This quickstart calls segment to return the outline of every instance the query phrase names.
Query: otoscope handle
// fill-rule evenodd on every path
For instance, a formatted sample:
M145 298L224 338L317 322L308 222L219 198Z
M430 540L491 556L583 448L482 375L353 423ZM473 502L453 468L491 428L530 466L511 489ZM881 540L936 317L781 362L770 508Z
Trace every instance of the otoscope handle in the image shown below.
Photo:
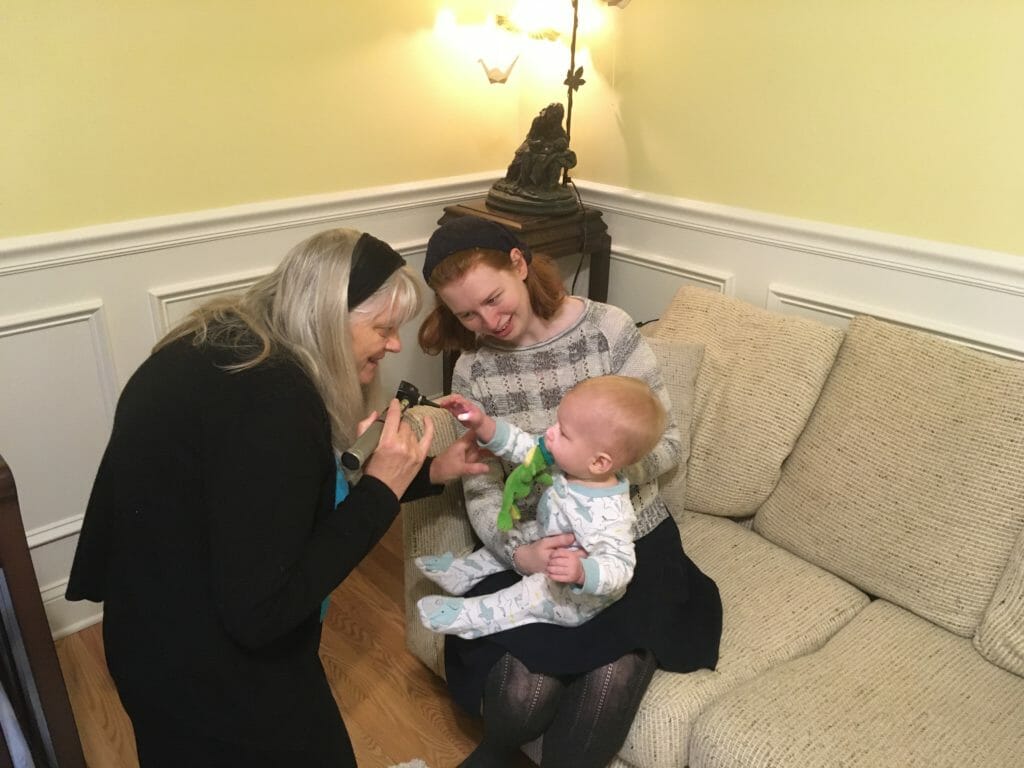
M377 447L381 436L384 423L385 413L382 413L378 419L361 435L357 439L350 449L341 455L341 465L350 472L360 469ZM399 401L403 414L410 405L427 405L438 408L442 407L422 396L414 385L404 380L400 383L395 397Z
M350 471L358 470L378 446L384 424L383 416L373 422L366 431L362 433L348 451L344 452L341 457L341 464Z

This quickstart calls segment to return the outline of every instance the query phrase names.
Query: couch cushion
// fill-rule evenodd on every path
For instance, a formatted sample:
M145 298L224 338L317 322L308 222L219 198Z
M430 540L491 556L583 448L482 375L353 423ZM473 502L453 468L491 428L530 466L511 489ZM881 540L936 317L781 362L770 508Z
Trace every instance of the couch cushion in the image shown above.
M656 671L619 756L625 763L650 768L673 768L686 765L690 729L700 712L714 699L739 684L784 661L819 648L869 602L866 595L819 568L805 562L728 519L686 511L679 526L685 550L695 563L717 582L723 603L723 630L718 668L685 674Z
M1017 768L1024 753L1024 734L1020 714L1024 709L1024 681L987 662L973 650L971 643L880 599L871 604L819 651L792 661L728 693L708 707L693 729L690 750L690 768L765 768L784 765L805 768L966 768Z
M682 455L678 466L658 478L659 493L678 522L685 507L687 470L687 464L691 448L691 425L695 383L705 348L701 344L684 342L673 339L650 336L647 340L658 361L662 376L672 404L671 417L680 430Z
M860 316L852 322L834 368L805 431L784 468L778 487L755 516L754 528L774 542L860 586L864 591L890 600L967 638L973 635L995 589L1024 520L1024 365L968 349L927 334Z
M783 459L789 454L813 407L842 340L842 331L802 318L780 315L708 290L685 286L679 290L654 331L655 336L704 344L705 350L696 385L691 452L687 470L687 508L710 514L744 517L753 513L775 486Z
M1018 537L1006 568L974 638L975 648L992 662L1024 678L1024 530Z
M436 674L443 676L443 635L428 630L421 624L415 602L426 595L440 593L442 589L425 577L412 563L415 557L452 551L456 555L467 554L475 548L474 535L466 515L461 483L449 483L442 494L402 504L403 543L405 558L405 631L407 648ZM464 430L448 412L424 406L410 408L406 415L417 436L422 435L424 417L430 417L436 428L429 454L436 455L449 446Z

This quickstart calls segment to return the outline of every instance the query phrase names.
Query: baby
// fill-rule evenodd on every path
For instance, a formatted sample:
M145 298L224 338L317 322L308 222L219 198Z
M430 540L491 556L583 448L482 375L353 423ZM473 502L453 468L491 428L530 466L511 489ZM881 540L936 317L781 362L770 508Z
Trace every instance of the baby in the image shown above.
M620 472L654 449L668 422L662 403L643 380L610 374L582 381L566 394L558 407L556 422L539 439L504 421L491 418L468 399L453 394L442 403L465 425L474 431L481 446L508 460L520 462L538 448L552 464L549 486L538 500L535 520L518 524L526 542L561 533L574 533L576 547L553 551L545 572L528 575L516 584L493 593L471 598L427 596L416 603L424 626L437 632L475 638L536 621L576 627L621 597L633 575L635 556L632 530L635 513L630 500L629 485ZM454 595L462 595L487 576L507 568L484 547L460 559L449 554L416 558L416 566L429 578Z

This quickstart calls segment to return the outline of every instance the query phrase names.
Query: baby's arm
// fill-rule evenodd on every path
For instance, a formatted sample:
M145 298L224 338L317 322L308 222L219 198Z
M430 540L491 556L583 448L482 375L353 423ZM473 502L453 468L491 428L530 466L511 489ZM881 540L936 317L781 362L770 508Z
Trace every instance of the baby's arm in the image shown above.
M583 552L564 550L552 554L547 571L548 577L555 581L579 585L580 592L620 596L632 578L636 561L632 532L634 512L626 492L613 496L589 499L590 520L577 515L576 538Z

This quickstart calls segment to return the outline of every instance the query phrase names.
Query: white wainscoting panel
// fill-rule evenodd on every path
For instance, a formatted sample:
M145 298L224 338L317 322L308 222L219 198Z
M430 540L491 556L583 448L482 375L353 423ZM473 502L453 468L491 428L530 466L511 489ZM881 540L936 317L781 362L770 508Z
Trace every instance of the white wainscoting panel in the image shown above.
M447 205L482 196L497 173L242 206L0 241L0 365L5 395L0 401L0 449L13 470L32 554L52 630L59 636L100 618L101 606L86 602L69 604L62 598L91 484L107 440L118 393L158 338L205 299L243 289L275 266L290 247L321 229L343 226L373 233L395 246L419 273L426 241ZM384 392L393 393L403 378L429 394L441 390L441 361L418 352L415 323L402 329L403 352L383 362L381 375Z
M716 291L730 296L734 294L735 277L733 273L710 264L700 264L680 259L674 259L653 251L642 251L626 246L617 246L613 238L613 258L610 272L609 301L627 310L639 322L654 320L682 285L692 285Z
M20 506L39 584L66 578L70 563L67 551L72 551L81 523L84 506L110 428L117 389L102 303L91 301L69 306L52 307L23 315L0 317L0 369L3 373L5 394L0 400L0 448L16 479Z
M172 328L182 321L191 312L209 300L243 292L261 277L269 273L268 269L257 272L209 280L193 281L183 284L154 288L149 291L151 312L155 338L160 339Z
M1010 359L1024 361L1024 347L1019 340L974 329L958 327L938 320L921 318L892 307L886 308L849 301L839 298L779 285L772 285L769 289L768 309L785 314L809 317L823 323L845 329L850 319L857 315L867 315L912 329L924 331L987 353Z
M498 172L237 207L0 241L0 368L5 393L0 402L0 449L13 469L46 609L56 635L72 631L101 616L101 606L65 603L63 593L91 482L108 435L117 393L163 332L206 298L240 290L276 265L289 247L324 227L345 226L371 232L393 244L419 272L426 242L445 206L483 196ZM853 314L864 313L937 334L1009 358L1024 358L1024 255L1003 254L805 221L578 181L584 202L601 210L613 240L609 299L642 321L656 318L681 284L699 285L780 312L798 314L843 327ZM405 378L428 394L440 391L440 361L418 352L415 322L402 329L403 352L382 363L382 386L388 394ZM569 283L577 264L562 258L563 275ZM585 292L588 265L583 263L577 292Z
M765 308L802 314L843 327L852 314L862 313L923 330L1002 356L1019 359L1024 348L1024 254L1007 254L787 218L709 204L647 194L578 181L585 202L602 210L612 236L613 263L609 299L641 320L652 319L682 283L700 283Z

